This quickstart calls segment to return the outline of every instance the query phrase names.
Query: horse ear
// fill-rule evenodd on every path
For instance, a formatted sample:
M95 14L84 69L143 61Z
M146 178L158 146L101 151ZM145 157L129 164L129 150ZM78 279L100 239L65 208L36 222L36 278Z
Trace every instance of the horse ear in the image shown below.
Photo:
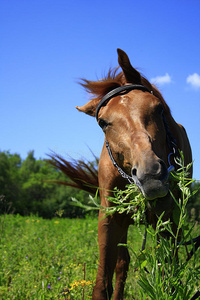
M95 99L93 99L81 107L76 106L76 108L77 110L85 113L89 115L94 117L95 116L96 108L98 104L99 100Z
M135 69L133 68L127 55L123 50L119 49L117 49L118 55L118 60L119 64L123 71L126 79L127 83L130 83L141 84L141 76L139 72Z

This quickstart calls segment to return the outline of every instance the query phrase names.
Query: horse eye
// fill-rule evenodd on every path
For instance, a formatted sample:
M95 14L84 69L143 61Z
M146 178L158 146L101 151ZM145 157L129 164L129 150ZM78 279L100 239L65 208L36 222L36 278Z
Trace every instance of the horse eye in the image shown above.
M100 127L104 130L108 125L108 124L105 120L101 119L99 119L98 123Z

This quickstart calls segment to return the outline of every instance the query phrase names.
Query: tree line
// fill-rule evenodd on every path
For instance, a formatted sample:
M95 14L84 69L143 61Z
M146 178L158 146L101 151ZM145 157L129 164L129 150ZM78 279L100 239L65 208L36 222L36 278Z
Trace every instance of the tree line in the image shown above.
M53 183L51 181L67 181L68 179L62 172L53 167L47 160L43 159L36 160L34 156L34 151L30 151L27 156L23 161L19 154L12 154L8 151L5 151L0 153L0 214L7 212L16 214L25 215L36 214L39 216L46 218L51 218L58 214L62 214L63 217L84 217L86 212L82 209L73 205L71 200L72 196L82 203L86 204L88 201L88 194L81 190L59 184Z
M52 183L52 181L65 181L70 180L62 172L51 165L48 160L42 159L37 160L34 156L34 151L30 151L24 160L16 153L12 154L8 151L2 151L0 154L0 215L6 212L24 215L36 214L39 216L46 218L51 218L55 216L56 212L64 217L84 217L86 213L84 209L73 205L71 198L75 198L80 202L87 205L89 200L88 193L78 189L60 184ZM192 186L192 190L198 190L191 198L188 205L188 210L190 218L199 221L200 219L200 182L195 182Z

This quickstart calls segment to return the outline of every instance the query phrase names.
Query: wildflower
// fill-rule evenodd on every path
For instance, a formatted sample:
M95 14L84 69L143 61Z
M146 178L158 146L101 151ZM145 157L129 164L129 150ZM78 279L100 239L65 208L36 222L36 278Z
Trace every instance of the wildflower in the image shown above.
M78 287L79 286L86 287L84 286L89 286L94 284L94 282L90 281L82 280L80 279L79 281L75 280L75 282L70 284L71 288L70 286L69 291L70 291Z
M46 286L49 288L47 289L51 289L51 285Z
M70 291L66 286L63 290L63 293L61 294L66 295L70 293ZM71 298L66 298L69 299Z
M56 224L57 224L60 222L58 221L53 222Z

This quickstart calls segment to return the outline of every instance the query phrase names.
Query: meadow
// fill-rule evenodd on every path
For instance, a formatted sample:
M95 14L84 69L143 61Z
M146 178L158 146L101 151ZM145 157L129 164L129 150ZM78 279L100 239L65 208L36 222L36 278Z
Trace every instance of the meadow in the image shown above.
M6 215L1 217L0 238L0 298L4 300L11 299L32 299L36 300L49 299L91 299L92 290L95 280L98 263L98 255L97 218L73 219L56 218L49 220L34 216L28 217L23 217L19 215ZM135 265L135 259L134 254L130 251L132 257L125 292L124 299L149 299L144 294L137 283L139 275ZM131 226L129 230L128 245L134 249L135 253L139 253L142 243L142 239L143 227L141 233L137 227ZM198 226L195 231L197 232L199 228ZM146 245L148 250L149 244ZM151 244L150 236L149 243Z
M7 215L1 216L0 245L0 298L3 299L60 299L91 299L91 295L96 275L98 260L97 218L71 219L56 218L48 220L33 216L29 217L23 217L19 215ZM136 299L134 295L135 283L137 276L132 265L130 268L129 277L127 284L126 299ZM134 245L134 249L137 250L141 249L142 239L137 229L132 226L129 232L129 244Z

